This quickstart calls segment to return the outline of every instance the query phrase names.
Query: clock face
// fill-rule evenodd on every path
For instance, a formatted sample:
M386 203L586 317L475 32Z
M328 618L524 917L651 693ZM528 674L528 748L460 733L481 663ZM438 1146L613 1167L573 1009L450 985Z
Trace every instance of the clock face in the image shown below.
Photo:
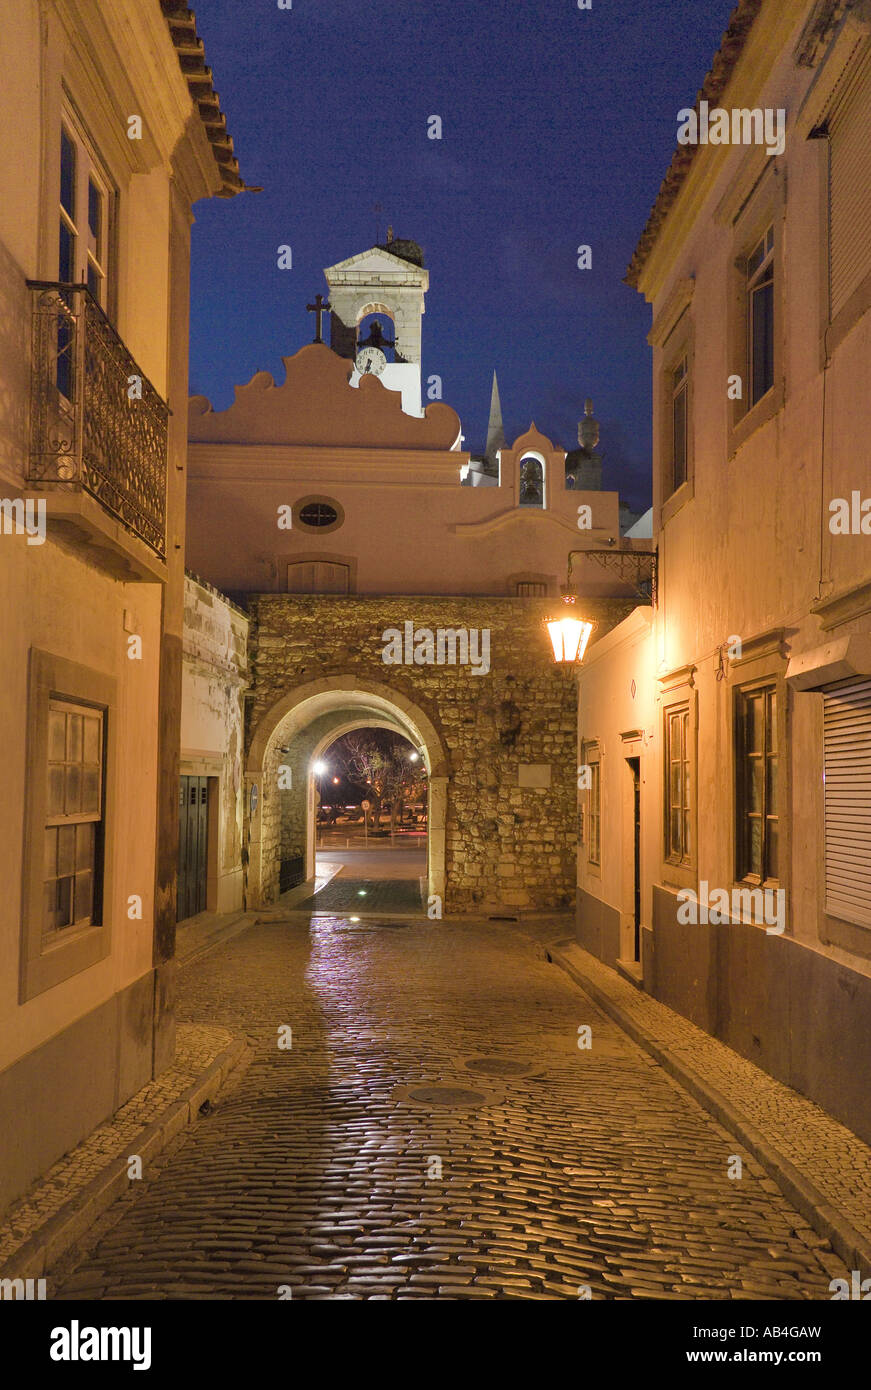
M384 353L379 349L371 346L362 349L357 355L355 364L358 371L361 375L370 374L379 376L384 370L387 364L387 360Z

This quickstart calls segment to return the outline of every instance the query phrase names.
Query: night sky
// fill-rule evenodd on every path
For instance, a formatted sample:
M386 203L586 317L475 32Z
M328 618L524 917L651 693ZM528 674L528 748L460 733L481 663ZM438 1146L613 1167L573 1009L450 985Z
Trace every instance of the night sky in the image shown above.
M584 398L591 395L600 424L605 483L638 509L650 503L650 307L622 279L675 146L678 109L693 105L735 0L593 0L592 10L578 10L576 0L292 0L292 10L279 10L275 0L199 0L197 22L245 179L265 192L198 203L193 234L191 392L207 395L217 410L231 404L234 386L264 368L283 381L282 359L312 339L314 329L304 306L324 287L322 268L366 249L392 225L396 236L420 242L431 278L423 327L423 374L440 374L445 398L461 415L467 450L483 450L493 368L498 372L508 442L533 420L563 448L573 448ZM577 246L592 246L593 269L577 269ZM293 270L277 269L277 247L292 246ZM427 139L427 117L442 117L442 140Z

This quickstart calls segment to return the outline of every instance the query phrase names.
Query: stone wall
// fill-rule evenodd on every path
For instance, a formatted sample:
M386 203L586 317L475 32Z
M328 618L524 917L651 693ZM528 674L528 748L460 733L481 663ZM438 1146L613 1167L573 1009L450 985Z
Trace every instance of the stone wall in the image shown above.
M248 710L246 748L271 708L298 688L324 677L346 676L386 686L419 707L431 721L448 751L445 911L566 908L574 902L576 834L576 686L572 676L554 665L544 619L553 614L554 600L479 598L475 599L260 595L249 598L252 696ZM403 629L407 621L420 628L488 629L490 636L490 670L475 676L470 665L386 664L382 658L385 629ZM281 758L271 745L267 752L263 778L262 854L275 869L263 875L273 897L282 838L280 797L271 793ZM632 604L620 598L584 602L584 614L596 620L598 637L623 617ZM305 778L306 768L293 766L294 782ZM298 746L310 747L313 740L302 738ZM520 786L521 780L548 783Z

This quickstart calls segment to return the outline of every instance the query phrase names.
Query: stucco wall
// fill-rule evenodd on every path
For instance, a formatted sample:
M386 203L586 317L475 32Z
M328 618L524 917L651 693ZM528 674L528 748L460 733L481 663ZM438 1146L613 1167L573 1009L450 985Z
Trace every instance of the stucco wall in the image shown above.
M248 619L218 592L190 576L185 577L184 650L180 772L216 777L217 793L210 798L209 815L218 817L217 834L213 837L214 861L209 864L208 908L223 913L242 907L243 894L241 853L244 801L242 770L243 744L243 697L247 682Z

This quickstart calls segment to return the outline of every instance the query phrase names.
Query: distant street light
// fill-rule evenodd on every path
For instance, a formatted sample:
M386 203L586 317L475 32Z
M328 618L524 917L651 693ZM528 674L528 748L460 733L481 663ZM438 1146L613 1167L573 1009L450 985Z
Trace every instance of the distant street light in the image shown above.
M416 752L412 752L408 755L410 761L415 762L419 760L420 755Z
M337 775L332 778L333 785L339 785L340 783L340 779Z
M313 764L312 771L315 776L319 777L325 775L328 771L328 766L322 761L318 761Z

